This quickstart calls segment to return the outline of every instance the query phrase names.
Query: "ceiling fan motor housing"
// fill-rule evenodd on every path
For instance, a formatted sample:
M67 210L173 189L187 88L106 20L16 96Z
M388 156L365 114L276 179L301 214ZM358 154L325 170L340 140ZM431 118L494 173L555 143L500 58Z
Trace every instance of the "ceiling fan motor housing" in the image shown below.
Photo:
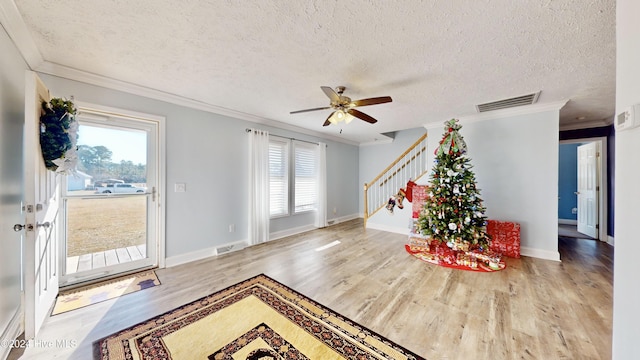
M353 102L350 97L343 96L346 87L342 86L337 86L335 90L327 86L321 86L321 88L326 95L330 100L329 107L324 107L302 110L291 112L292 114L311 111L322 110L331 108L335 111L325 120L323 126L327 126L331 123L336 123L344 119L347 123L351 121L353 117L358 118L372 124L377 122L376 119L358 110L353 107L372 105L390 102L392 101L391 97L387 96L373 98L361 99ZM351 117L345 115L351 115Z

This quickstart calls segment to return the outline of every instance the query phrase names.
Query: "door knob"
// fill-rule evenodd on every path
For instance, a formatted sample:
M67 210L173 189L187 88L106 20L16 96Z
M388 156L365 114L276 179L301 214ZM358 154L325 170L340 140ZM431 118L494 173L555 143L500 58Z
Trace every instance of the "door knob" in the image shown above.
M28 232L29 231L33 231L33 225L29 224L24 225L20 224L15 224L13 228L14 230L14 231L18 232L26 228Z

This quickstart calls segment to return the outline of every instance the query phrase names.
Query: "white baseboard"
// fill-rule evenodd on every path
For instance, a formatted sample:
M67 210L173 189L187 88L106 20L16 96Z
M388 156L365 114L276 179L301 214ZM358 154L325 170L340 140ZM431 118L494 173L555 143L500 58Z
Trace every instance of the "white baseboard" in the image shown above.
M558 224L569 225L577 225L577 220L569 219L558 219Z
M310 224L304 226L288 229L276 232L270 233L270 241L279 239L290 236L299 234L310 231L316 229L315 225ZM358 214L353 214L344 216L330 219L327 220L327 225L330 226L335 225L339 223L351 220L358 218Z
M522 256L534 257L546 260L561 261L559 251L551 251L531 248L521 247L520 251Z
M239 241L233 242L195 251L188 253L170 257L165 259L165 264L167 268L176 266L195 261L200 260L219 255L219 254L244 249L247 245L247 241L243 240Z
M544 260L561 261L559 252L558 252L522 247L521 250L521 255L524 256L539 258ZM394 227L386 225L367 222L367 228L401 234L408 235L410 229L401 227Z
M165 261L165 266L168 268L199 260L203 259L217 255L216 247L211 247L209 248L203 249L187 253L169 257Z
M247 240L243 240L220 245L170 257L165 259L165 267L172 267L195 261L200 260L219 255L220 254L243 249L249 245ZM270 233L270 241L302 233L316 229L314 225L307 225L272 233ZM328 221L329 225L334 225L338 223L347 221L358 218L357 214L349 215L332 219Z
M298 234L317 229L314 225L306 225L304 226L298 227L275 232L269 234L269 241L271 241Z
M21 324L22 322L22 306L20 305L12 317L7 326L2 332L0 339L0 344L11 344L13 340L17 339L22 332ZM7 359L8 356L11 350L11 346L0 346L0 359Z
M403 234L408 236L410 229L407 227L400 227L385 225L386 224L373 223L369 221L367 221L366 229L371 229L385 231L399 234Z
M329 226L338 224L344 222L356 219L362 217L357 214L350 214L352 215L348 215L340 217L330 219L329 218L327 222Z
M610 236L608 236L607 239L607 243L612 246L616 246L615 245L614 237Z

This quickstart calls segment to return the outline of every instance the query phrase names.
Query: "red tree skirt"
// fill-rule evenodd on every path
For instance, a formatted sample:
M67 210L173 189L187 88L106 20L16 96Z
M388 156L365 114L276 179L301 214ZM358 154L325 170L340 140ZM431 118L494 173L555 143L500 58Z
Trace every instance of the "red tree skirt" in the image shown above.
M443 244L439 247L433 250L419 249L412 248L409 244L405 244L405 249L408 253L423 261L433 264L445 267L478 272L493 272L503 270L506 266L505 262L501 259L498 263L491 264L478 260L474 261L472 265L468 258L471 257L463 252L450 249Z

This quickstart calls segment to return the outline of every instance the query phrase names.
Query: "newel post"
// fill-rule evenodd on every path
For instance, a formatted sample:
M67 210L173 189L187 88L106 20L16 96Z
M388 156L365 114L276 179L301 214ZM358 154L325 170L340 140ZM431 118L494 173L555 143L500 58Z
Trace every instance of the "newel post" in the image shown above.
M366 227L368 216L368 188L367 183L364 183L364 227L366 231Z

